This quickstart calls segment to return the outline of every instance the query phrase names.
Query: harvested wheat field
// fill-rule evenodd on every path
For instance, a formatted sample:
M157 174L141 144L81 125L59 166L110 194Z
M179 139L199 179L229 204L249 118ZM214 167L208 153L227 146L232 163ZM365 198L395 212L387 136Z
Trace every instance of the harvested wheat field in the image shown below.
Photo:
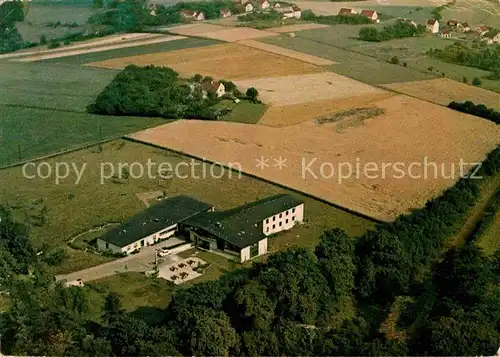
M183 39L187 37L179 36L156 35L146 38L141 38L137 40L133 40L120 43L111 44L103 46L88 47L88 46L82 48L74 49L68 48L63 51L60 51L52 53L40 53L18 59L16 60L20 62L32 62L45 60L79 55L107 51L117 49L133 47L145 45L161 43Z
M483 159L500 142L500 129L493 123L417 99L400 95L376 102L379 114L362 122L344 123L337 117L333 123L306 122L298 125L280 128L224 122L185 120L164 125L130 135L133 139L165 147L226 165L239 163L245 172L321 198L343 207L377 219L389 221L413 208L423 206L427 200L439 194L458 179L460 158L467 162L476 162ZM428 161L442 164L445 176L438 172L437 178L433 169L429 169L427 178L423 177L425 170L412 163L423 163L426 157ZM280 169L275 161L280 159L285 166ZM264 167L256 165L261 158L265 159ZM342 125L343 131L337 130L338 125ZM457 164L453 171L452 162ZM351 165L351 174L347 165Z
M256 87L259 92L260 99L267 104L276 105L290 105L303 103L320 100L349 98L354 95L359 95L385 93L385 91L369 85L332 72L326 72L313 74L291 75L282 77L266 78L259 78L234 82L236 85L242 88Z
M322 28L329 27L331 26L327 25L316 23L307 23L305 24L287 25L274 28L270 28L265 30L268 31L279 33L297 32L298 31L317 29Z
M314 101L292 105L282 106L273 106L269 107L263 116L257 124L277 127L282 127L299 124L303 122L312 120L325 115L352 108L356 108L370 106L370 104L395 95L389 91L384 93L370 94L355 96L357 95L348 98L335 100L322 100Z
M483 104L489 107L500 109L500 94L495 92L469 85L446 78L429 80L397 83L382 85L393 90L442 105L447 105L452 101L456 101L461 102L469 100L477 104Z
M245 40L238 42L238 44L262 50L268 52L292 58L308 63L321 66L336 64L336 62L326 59L311 55L306 54L292 50L260 42L252 40Z
M210 32L206 32L198 34L198 36L214 39L227 42L236 42L249 39L261 38L265 37L274 36L278 36L277 33L261 30L250 28L243 27L229 28L227 27L223 30L219 30Z
M129 63L143 66L150 65L159 65L168 66L179 72L183 77L189 77L199 73L217 78L222 78L230 80L238 80L262 77L269 77L290 74L319 73L325 70L321 67L316 66L294 59L235 44L221 44L217 45L186 49L135 56L111 59L104 61L91 63L87 65L105 68L125 68Z

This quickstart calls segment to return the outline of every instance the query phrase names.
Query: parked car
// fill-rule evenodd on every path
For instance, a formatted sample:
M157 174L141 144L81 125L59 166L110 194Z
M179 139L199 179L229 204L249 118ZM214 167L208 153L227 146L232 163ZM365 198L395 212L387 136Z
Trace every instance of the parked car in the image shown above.
M159 257L163 257L167 256L171 254L171 251L164 247L159 249L157 254L158 254Z

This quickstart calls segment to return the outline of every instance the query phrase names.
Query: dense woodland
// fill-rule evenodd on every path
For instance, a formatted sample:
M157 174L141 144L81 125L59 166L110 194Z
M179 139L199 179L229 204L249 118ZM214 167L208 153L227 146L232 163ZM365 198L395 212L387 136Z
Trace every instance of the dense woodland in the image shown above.
M350 24L354 25L365 24L373 24L372 20L365 16L357 14L352 15L348 16L340 15L327 15L329 16L321 15L316 15L310 10L304 10L301 15L301 19L305 21L309 21L324 24L330 25L341 24Z
M448 249L450 240L463 225L468 213L478 197L480 181L463 178L453 187L411 214L399 217L394 223L382 224L356 240L339 229L327 230L314 250L294 247L270 256L266 263L256 263L252 267L227 273L218 280L177 289L168 308L158 312L164 321L154 326L122 310L119 295L110 294L106 297L100 321L89 321L89 301L87 288L64 288L44 273L45 263L30 246L27 229L20 224L14 224L6 211L2 209L0 225L1 289L10 292L11 308L0 317L3 352L10 354L51 355L282 355L494 355L500 340L500 253L488 259L472 242L461 247ZM479 173L485 178L498 174L500 170L500 148L496 148L484 161ZM392 332L383 327L395 306L400 306Z
M500 124L500 112L497 111L491 108L487 108L485 105L481 104L476 105L472 102L468 101L462 103L453 101L448 104L449 108L465 113L480 117L488 120L492 121L497 124Z
M24 21L24 13L23 6L21 1L9 1L1 4L0 7L0 53L12 52L20 49L34 46L35 44L23 41L21 34L18 31L15 23Z
M426 30L425 26L421 25L415 26L409 23L403 22L398 22L393 25L389 25L384 27L384 29L380 31L373 27L365 27L360 29L358 37L359 39L364 41L379 42L386 41L394 39L412 37L424 34Z
M500 45L496 45L476 44L471 47L466 44L460 42L457 42L442 49L432 49L427 52L429 56L437 58L444 61L470 67L473 67L485 70L490 71L492 79L500 79Z

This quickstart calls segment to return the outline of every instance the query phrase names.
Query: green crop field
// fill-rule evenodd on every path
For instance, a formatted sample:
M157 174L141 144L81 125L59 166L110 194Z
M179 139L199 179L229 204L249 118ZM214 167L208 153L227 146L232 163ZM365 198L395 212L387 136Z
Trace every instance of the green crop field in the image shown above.
M85 24L92 11L91 7L92 1L71 2L73 1L57 2L39 2L31 1L24 22L18 23L16 26L25 41L29 41L38 42L43 33L48 39L61 37L69 33L80 32L85 30ZM80 27L63 27L51 28L46 25L49 23L58 21L65 23L77 23Z
M93 115L83 113L65 112L52 110L11 106L0 106L0 167L17 162L56 152L75 148L109 138L114 138L149 127L163 124L167 120L159 118L116 117Z
M119 71L80 67L81 66L48 65L37 63L23 63L3 61L0 65L1 78L0 97L0 104L7 104L81 112L85 112L87 105L93 102L95 98Z
M493 254L499 250L500 250L500 212L498 212L493 219L493 221L488 228L482 235L479 239L478 244L487 254Z
M81 179L76 185L76 173L56 184L54 177L29 179L24 176L21 167L0 170L0 205L8 205L24 216L25 223L38 222L31 227L32 242L38 247L46 243L66 247L70 257L53 273L65 273L101 263L106 259L99 255L69 248L66 244L71 237L108 222L120 222L144 208L144 204L136 197L137 193L156 191L164 192L169 196L187 194L211 203L220 211L275 194L288 191L269 183L234 172L231 176L227 172L219 179L220 168L214 168L216 175L202 176L204 171L210 173L210 164L203 168L201 162L164 150L123 140L117 140L98 146L73 152L46 160L49 165L65 162L80 168L86 165ZM314 246L325 229L336 227L344 229L352 236L358 236L368 229L373 228L374 223L313 199L296 194L305 201L305 224L290 231L281 233L270 239L269 246L272 251L296 244L306 246ZM130 176L121 180L112 179L111 166L115 171L118 176L118 163L125 163L146 166L149 158L155 164L166 163L174 168L180 163L185 163L179 167L181 174L170 179L160 179L153 169L151 175L130 171ZM101 180L101 168L109 179ZM194 161L198 165L187 166ZM196 174L190 174L194 166ZM32 168L28 175L34 173Z
M91 53L58 58L42 61L44 63L50 63L80 65L92 62L96 62L116 58L139 55L170 51L189 48L193 48L217 44L222 43L219 41L210 39L194 38L187 38L178 40L161 43L138 46Z
M260 40L260 41L282 47L328 59L338 62L339 63L329 66L332 71L351 78L370 84L379 84L422 80L435 78L433 74L426 73L410 68L391 64L385 61L374 58L369 56L315 41L299 37L293 38L281 36L266 38ZM306 31L302 31L297 33L299 34Z
M404 6L396 6L384 5L382 6L370 6L369 9L376 11L379 15L379 17L389 16L395 19L399 17L403 18L407 18L412 20L419 24L425 24L432 16L431 12L434 10L434 7L426 7Z

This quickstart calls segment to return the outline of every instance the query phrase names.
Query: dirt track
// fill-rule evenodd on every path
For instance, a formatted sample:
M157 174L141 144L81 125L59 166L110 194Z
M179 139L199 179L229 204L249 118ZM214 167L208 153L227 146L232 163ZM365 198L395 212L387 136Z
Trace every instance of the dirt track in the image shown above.
M309 122L284 128L274 128L261 125L249 125L232 123L188 120L171 123L131 135L135 139L155 144L221 163L241 163L243 171L313 195L350 209L381 220L392 220L398 215L425 204L428 200L452 185L458 179L460 158L469 163L484 159L486 153L495 148L500 139L500 129L493 123L406 96L398 95L375 103L377 107L384 109L386 113L351 126L342 124L345 130L341 133L335 130L336 124L317 124ZM430 167L426 180L423 165L425 158L431 163L442 164L444 175ZM352 174L342 179L338 172L348 173L347 163L351 165ZM261 169L256 165L261 158L267 159L265 167ZM286 167L278 168L276 160L284 158ZM383 165L401 163L402 178L396 166ZM421 166L409 168L414 162ZM453 170L455 177L448 177ZM452 171L451 163L456 165Z

